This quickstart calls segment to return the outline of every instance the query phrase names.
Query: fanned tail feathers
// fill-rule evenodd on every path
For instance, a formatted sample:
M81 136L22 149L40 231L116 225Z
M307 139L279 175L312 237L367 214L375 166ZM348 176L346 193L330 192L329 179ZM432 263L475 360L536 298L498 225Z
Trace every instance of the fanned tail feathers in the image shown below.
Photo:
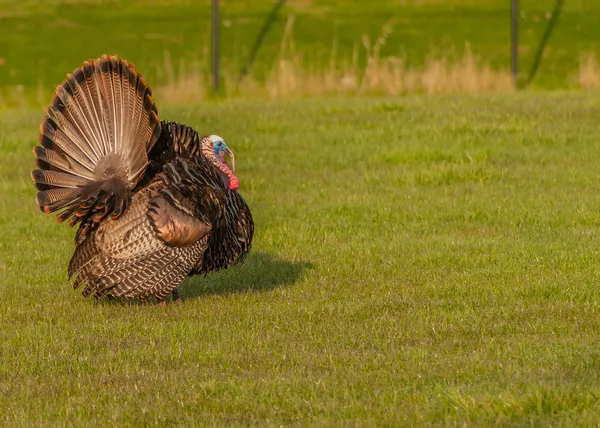
M150 88L129 62L115 57L104 56L100 59L88 61L69 75L59 87L40 127L40 145L33 148L39 169L32 171L32 177L38 190L37 204L45 214L63 210L56 218L60 222L68 219L71 227L85 218L95 225L108 216L116 218L123 212L130 200L132 190L143 175L148 163L148 154L160 135L161 128L156 107L152 101Z

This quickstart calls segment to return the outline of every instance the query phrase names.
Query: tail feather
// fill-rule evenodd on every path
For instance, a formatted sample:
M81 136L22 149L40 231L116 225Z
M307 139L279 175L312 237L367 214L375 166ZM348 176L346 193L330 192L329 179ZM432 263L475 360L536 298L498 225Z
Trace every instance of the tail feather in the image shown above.
M73 127L66 118L55 111L49 110L48 116L42 123L40 127L40 144L44 147L52 150L59 154L64 155L90 171L93 172L94 166L97 162L98 158L91 148L87 150L82 142L83 137ZM60 126L59 121L62 123Z
M74 206L63 211L59 214L57 216L57 222L60 223L61 223L68 219L72 218L75 210Z
M37 205L46 213L50 213L68 206L79 200L81 193L81 189L59 188L54 188L38 192L37 197Z
M59 222L70 218L71 226L85 219L97 223L107 216L115 218L124 212L131 198L131 192L143 175L148 164L148 154L160 135L161 128L156 107L151 99L151 89L130 63L115 57L104 56L100 59L84 62L80 68L72 72L58 88L40 127L40 146L33 148L39 169L32 172L33 180L39 191L37 201L41 210L48 213L64 209L57 217Z
M49 170L40 170L40 169L32 171L32 177L38 190L46 190L53 187L74 188L82 187L88 184L88 180L77 175Z
M58 153L50 149L46 149L37 145L34 149L34 153L37 159L36 163L39 169L46 170L71 173L75 175L92 181L94 180L94 176L92 172L82 167L77 163L68 160L68 157L59 155Z

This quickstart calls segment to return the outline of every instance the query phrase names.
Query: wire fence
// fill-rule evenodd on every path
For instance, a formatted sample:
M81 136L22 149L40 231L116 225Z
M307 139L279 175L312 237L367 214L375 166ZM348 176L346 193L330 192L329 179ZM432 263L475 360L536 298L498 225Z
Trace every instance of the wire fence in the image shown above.
M520 77L519 62L519 20L521 16L519 0L510 0L511 9L510 34L511 42L510 46L511 72L514 90L524 87L529 87L534 80L542 62L545 49L559 21L562 9L564 5L564 0L556 0L543 34L540 39L527 75L525 79ZM271 30L276 19L286 0L277 0L265 19L252 46L251 53L241 69L237 81L237 85L249 74L267 34ZM213 91L218 94L219 88L219 48L220 44L219 35L219 0L212 0L212 61Z

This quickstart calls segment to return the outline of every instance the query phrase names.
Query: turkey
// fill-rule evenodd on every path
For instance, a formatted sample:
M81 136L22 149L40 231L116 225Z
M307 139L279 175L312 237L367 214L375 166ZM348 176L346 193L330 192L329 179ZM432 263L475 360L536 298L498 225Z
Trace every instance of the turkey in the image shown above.
M31 174L37 190L37 204L44 213L58 212L57 222L68 221L71 227L79 225L75 236L75 250L68 267L69 279L74 278L74 289L81 289L84 296L147 300L153 298L162 304L171 293L178 300L177 288L187 276L213 272L240 263L251 249L254 226L249 207L238 191L239 183L236 176L234 155L220 136L210 135L202 138L190 127L172 122L159 122L157 109L151 97L151 89L131 64L121 58L105 56L82 63L58 88L40 127L40 145L34 148L37 167Z

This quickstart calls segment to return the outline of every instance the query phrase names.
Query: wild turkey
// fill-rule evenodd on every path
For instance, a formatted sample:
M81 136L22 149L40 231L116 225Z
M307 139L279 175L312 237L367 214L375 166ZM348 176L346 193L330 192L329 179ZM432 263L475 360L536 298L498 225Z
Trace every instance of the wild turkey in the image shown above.
M58 88L40 128L40 145L33 148L38 168L31 173L37 189L37 204L44 213L60 212L57 217L59 223L68 220L71 227L80 224L75 237L76 248L68 267L69 278L76 277L73 288L83 287L82 295L100 298L105 296L144 300L155 298L162 303L171 292L177 298L176 288L188 275L205 274L228 267L242 261L250 249L254 228L253 220L248 206L238 191L239 184L234 172L234 156L221 137L210 135L200 139L196 131L187 126L171 122L159 122L157 109L151 98L151 89L130 63L116 57L104 57L82 63ZM231 168L226 162L225 155L230 158Z

